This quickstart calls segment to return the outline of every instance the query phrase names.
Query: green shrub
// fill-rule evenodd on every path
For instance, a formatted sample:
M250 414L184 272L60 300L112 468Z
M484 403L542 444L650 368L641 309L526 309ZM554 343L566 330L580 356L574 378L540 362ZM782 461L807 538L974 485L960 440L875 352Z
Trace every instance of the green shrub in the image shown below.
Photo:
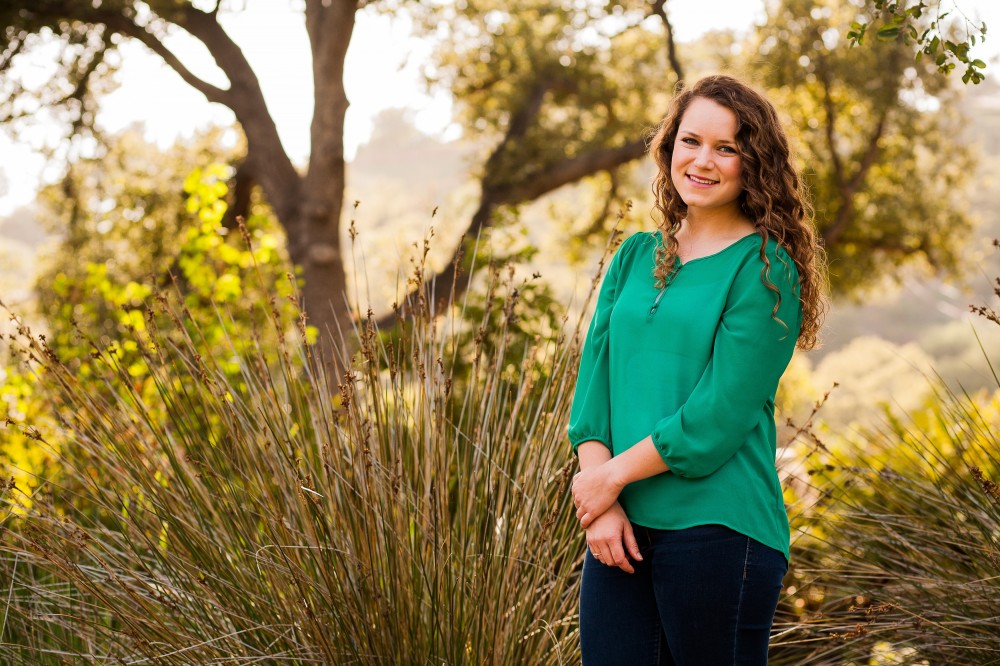
M925 407L899 417L886 408L882 426L840 436L827 444L813 431L811 420L799 430L797 456L804 472L792 481L799 511L793 514L792 564L772 646L772 664L993 664L1000 654L1000 447L1000 390L975 394L954 391L940 378L929 382L932 397ZM988 307L972 307L973 311L997 323L996 313ZM989 365L989 350L981 349Z

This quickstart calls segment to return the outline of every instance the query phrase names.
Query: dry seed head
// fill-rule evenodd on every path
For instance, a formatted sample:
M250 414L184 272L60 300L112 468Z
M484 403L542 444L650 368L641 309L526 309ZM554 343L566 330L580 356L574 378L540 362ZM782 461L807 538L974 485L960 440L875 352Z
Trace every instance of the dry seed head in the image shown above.
M984 476L980 468L972 465L971 470L972 475L979 484L990 499L995 503L1000 503L1000 486Z
M1000 314L999 314L990 308L983 306L970 305L970 311L983 317L1000 325ZM1000 295L1000 290L998 290L998 295Z

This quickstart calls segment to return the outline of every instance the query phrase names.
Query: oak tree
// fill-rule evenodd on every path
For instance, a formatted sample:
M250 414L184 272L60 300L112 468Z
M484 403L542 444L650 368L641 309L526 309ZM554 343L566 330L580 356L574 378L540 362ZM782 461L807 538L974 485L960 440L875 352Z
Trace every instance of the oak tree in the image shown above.
M356 0L304 0L304 18L311 49L314 93L310 157L300 173L281 144L274 119L269 112L258 79L245 54L219 22L220 12L239 10L239 3L211 0L185 2L181 0L32 0L0 4L0 75L0 121L19 121L44 108L61 117L72 136L93 134L99 94L113 73L116 47L124 40L135 40L146 46L208 100L231 108L246 137L246 158L240 168L260 186L286 234L288 255L302 271L302 294L311 322L324 332L348 326L352 316L344 297L345 277L341 251L340 228L345 180L344 123L348 103L343 78L345 57L355 25L356 13L367 4ZM182 30L203 44L229 83L219 87L199 76L167 46L167 37ZM11 75L11 67L21 56L54 42L60 45L57 65L47 83L39 89L27 85L21 77Z
M755 69L788 121L797 144L803 172L813 195L817 224L830 256L832 285L842 294L879 286L886 277L899 278L905 265L949 273L961 267L961 251L972 230L966 192L973 166L970 150L960 138L959 90L926 59L914 63L911 47L899 40L876 40L862 48L849 48L846 28L853 21L872 20L868 10L859 4L828 1L784 0L771 6L766 26L759 33Z

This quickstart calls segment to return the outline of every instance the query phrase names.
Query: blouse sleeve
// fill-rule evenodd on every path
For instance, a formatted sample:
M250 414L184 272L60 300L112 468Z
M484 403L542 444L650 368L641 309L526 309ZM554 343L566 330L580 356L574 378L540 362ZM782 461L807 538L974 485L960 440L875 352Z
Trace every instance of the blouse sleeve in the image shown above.
M764 409L772 409L773 394L794 350L801 323L801 307L796 284L798 275L793 261L780 249L781 259L769 251L770 268L769 279L780 291L781 301L776 315L785 325L771 317L777 295L762 283L758 262L749 262L742 267L735 279L717 330L711 357L702 376L684 405L675 413L662 419L654 426L651 439L672 473L682 477L695 478L709 475L723 465L747 440L749 434L758 425Z
M600 289L596 306L582 352L569 422L568 436L575 454L580 443L593 440L600 441L612 450L610 419L609 366L609 328L611 313L616 300L617 285L626 248L634 243L637 234L624 241L612 259Z

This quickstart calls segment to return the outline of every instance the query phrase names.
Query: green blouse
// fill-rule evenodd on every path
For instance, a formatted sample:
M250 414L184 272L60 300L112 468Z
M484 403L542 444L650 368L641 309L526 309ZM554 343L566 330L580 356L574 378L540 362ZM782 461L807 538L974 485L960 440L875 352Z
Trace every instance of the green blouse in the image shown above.
M617 455L650 435L670 471L627 485L619 499L626 513L635 524L661 529L680 529L705 524L722 524L789 555L789 525L775 465L776 445L774 398L777 385L793 353L801 323L797 270L790 256L771 238L766 245L767 276L781 296L761 282L764 266L760 236L753 232L715 254L680 263L663 293L654 287L653 270L660 232L631 235L616 252L605 276L582 354L568 431L574 451L583 442L597 439Z

